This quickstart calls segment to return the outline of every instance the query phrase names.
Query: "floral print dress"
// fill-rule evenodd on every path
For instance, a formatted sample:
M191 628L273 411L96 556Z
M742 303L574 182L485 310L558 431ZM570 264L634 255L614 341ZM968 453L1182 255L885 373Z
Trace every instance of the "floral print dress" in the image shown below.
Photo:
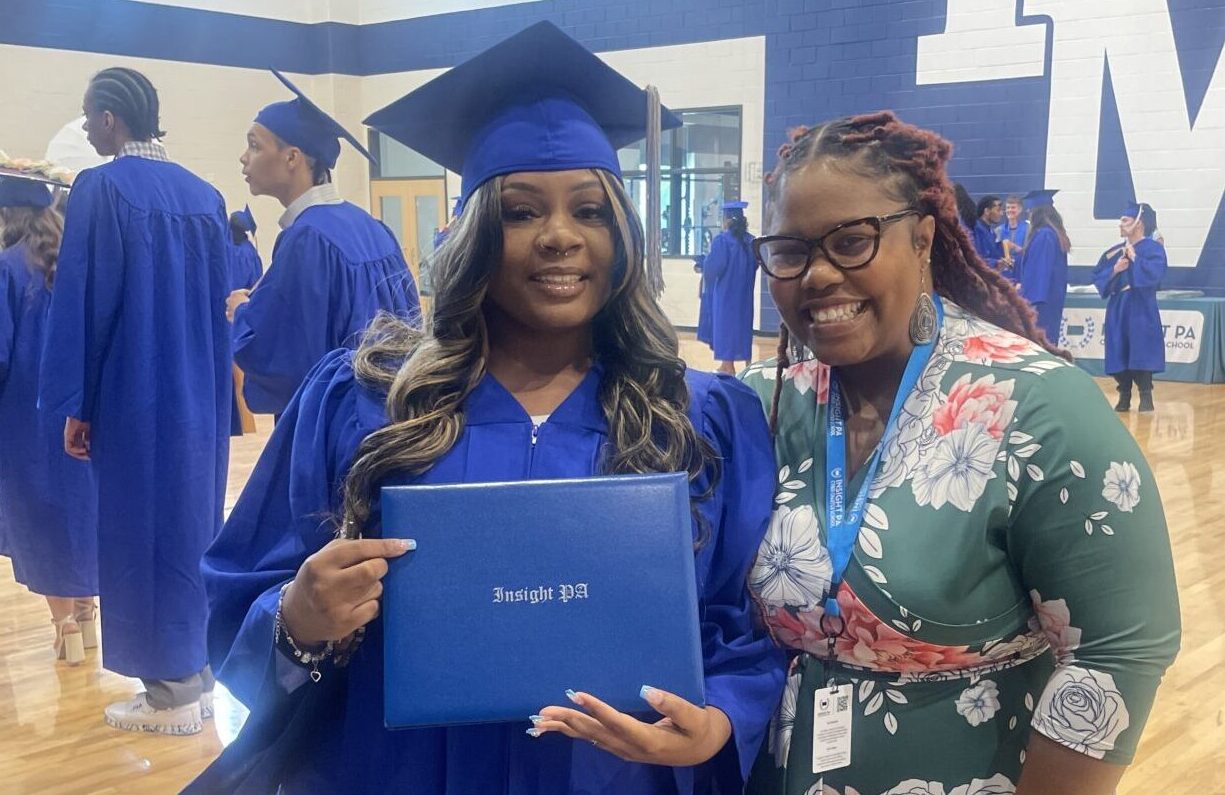
M837 597L847 626L832 644L819 623L833 570L825 541L825 431L829 369L812 360L793 365L777 383L775 362L754 363L742 376L768 407L776 386L781 391L776 439L777 479L774 514L750 580L775 638L794 654L787 687L748 790L775 795L998 795L1015 792L1031 730L1090 757L1124 765L1131 760L1163 673L1180 643L1178 605L1164 514L1154 479L1134 440L1114 415L1095 383L1076 367L946 301L945 319L931 358L894 424L870 493L857 545ZM851 766L819 775L812 772L814 693L831 681L853 686ZM859 490L865 466L849 487L848 499Z

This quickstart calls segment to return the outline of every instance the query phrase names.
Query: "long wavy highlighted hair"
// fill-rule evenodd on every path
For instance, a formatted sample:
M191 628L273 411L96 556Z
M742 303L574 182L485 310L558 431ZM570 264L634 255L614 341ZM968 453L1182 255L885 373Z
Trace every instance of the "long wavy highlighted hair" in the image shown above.
M490 345L484 310L491 276L501 260L503 238L501 197L503 178L488 180L472 194L431 264L435 291L432 309L422 329L384 315L371 328L354 358L355 375L363 385L386 393L388 424L362 440L344 484L341 536L356 537L372 523L380 485L391 473L422 473L454 446L465 428L464 403L487 372ZM713 467L709 489L718 478L718 465L711 447L697 432L687 416L689 394L675 332L650 291L644 267L644 235L639 217L622 183L608 172L594 170L609 200L615 251L611 297L593 320L594 354L604 371L599 398L610 432L602 473L687 472L692 481Z

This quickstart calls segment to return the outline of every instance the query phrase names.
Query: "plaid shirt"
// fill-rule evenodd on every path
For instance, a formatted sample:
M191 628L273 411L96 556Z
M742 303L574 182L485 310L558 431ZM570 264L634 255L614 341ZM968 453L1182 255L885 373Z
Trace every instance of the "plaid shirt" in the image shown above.
M116 158L129 157L138 157L150 160L164 162L172 162L164 145L156 141L131 141L124 144Z

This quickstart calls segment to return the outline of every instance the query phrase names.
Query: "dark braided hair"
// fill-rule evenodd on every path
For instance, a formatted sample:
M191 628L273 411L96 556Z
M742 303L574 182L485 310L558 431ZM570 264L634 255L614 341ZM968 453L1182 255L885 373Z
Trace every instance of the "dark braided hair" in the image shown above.
M1033 310L1002 275L986 265L980 258L960 221L954 190L945 170L953 149L950 142L933 132L902 122L890 110L837 119L812 128L800 127L789 131L790 142L778 148L779 161L767 178L767 224L771 224L773 209L779 199L785 176L819 159L839 160L857 173L880 182L896 199L936 219L931 264L932 280L936 292L991 323L1037 343L1050 352L1066 358L1065 354L1053 346L1036 324ZM789 332L784 324L780 330L778 354L778 377L770 419L772 428L776 426L780 383L783 371L791 365Z
M95 75L90 84L92 102L99 112L108 111L123 120L134 139L144 141L165 137L165 132L160 129L160 107L157 91L149 80L139 72L125 67L112 67L104 70Z

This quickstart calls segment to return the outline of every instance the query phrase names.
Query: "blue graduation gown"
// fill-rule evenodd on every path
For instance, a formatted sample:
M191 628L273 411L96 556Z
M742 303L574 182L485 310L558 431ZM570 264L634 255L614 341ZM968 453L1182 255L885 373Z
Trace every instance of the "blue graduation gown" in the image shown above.
M705 254L695 260L695 269L700 274L699 297L699 315L696 333L697 340L708 345L712 344L712 329L713 299L710 289L710 281L704 271L704 264Z
M994 229L980 218L972 229L973 242L976 250L979 255L991 268L995 269L1003 255L1002 243L998 240Z
M756 263L751 246L752 236L748 235L742 240L725 230L713 239L710 252L703 262L703 274L711 300L711 346L716 360L723 361L750 361L753 357L752 346Z
M261 713L309 695L311 688L343 687L295 745L283 792L546 795L710 792L709 779L719 779L722 792L740 792L782 689L784 657L755 624L754 607L746 591L746 575L769 520L774 463L760 404L734 379L690 372L691 419L721 457L722 477L712 496L698 504L710 537L696 554L696 579L700 599L707 701L728 713L735 737L712 762L698 768L676 769L626 763L593 746L550 734L536 741L526 735L526 722L389 732L383 728L382 618L375 619L347 669L328 669L320 686L306 681L288 694L278 678L296 667L273 647L273 622L280 590L306 558L332 539L331 525L320 518L339 512L339 489L360 440L387 422L382 398L355 383L349 351L338 351L321 362L283 416L222 533L202 563L211 604L210 649L214 668L231 691L253 710L247 731L259 731ZM601 372L597 366L540 428L533 447L533 424L517 400L488 374L465 403L466 426L456 445L421 477L391 478L392 483L476 482L589 476L596 473L608 435L598 396ZM707 487L705 476L693 486L695 496ZM218 768L243 762L222 756ZM252 738L239 737L236 749Z
M222 198L210 185L176 164L125 156L77 176L70 200L41 364L40 407L47 411L93 423L91 456L98 489L98 585L103 606L104 666L117 673L148 679L182 678L198 672L206 665L205 634L207 605L198 562L220 528L226 483L232 382L228 325L225 314L231 242Z
M243 289L250 290L255 286L263 272L263 267L258 251L248 238L231 248L231 276L230 287L231 291ZM234 391L231 402L231 423L230 432L231 436L242 436L242 424L236 391Z
M1102 254L1094 270L1094 282L1103 298L1107 299L1105 326L1105 372L1111 375L1129 370L1160 372L1165 370L1165 342L1156 293L1169 264L1164 246L1151 239L1144 239L1134 244L1136 259L1127 270L1115 276L1111 271L1124 251L1120 245Z
M231 291L242 289L251 289L255 286L263 272L263 267L258 251L250 240L245 240L233 247L231 266Z
M62 448L65 416L37 410L39 363L51 294L42 275L28 263L26 246L19 244L0 253L0 537L5 538L6 554L11 556L16 580L38 594L80 598L97 594L96 492L90 464L69 457Z
M1066 300L1068 257L1061 247L1056 233L1051 227L1043 227L1033 234L1019 265L1019 288L1022 295L1035 308L1038 323L1051 343L1058 344L1064 305Z
M233 326L234 358L245 374L244 397L252 412L280 415L312 367L329 351L343 347L354 347L380 310L411 319L419 314L418 292L398 242L387 228L363 210L347 203L311 206L278 236L269 269L250 296L250 301L237 309Z
M1023 247L1029 228L1029 222L1025 219L1019 219L1016 228L1010 230L1006 221L995 228L995 238L1002 242L1007 239L1019 247Z

